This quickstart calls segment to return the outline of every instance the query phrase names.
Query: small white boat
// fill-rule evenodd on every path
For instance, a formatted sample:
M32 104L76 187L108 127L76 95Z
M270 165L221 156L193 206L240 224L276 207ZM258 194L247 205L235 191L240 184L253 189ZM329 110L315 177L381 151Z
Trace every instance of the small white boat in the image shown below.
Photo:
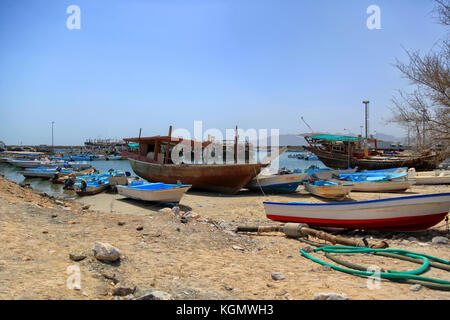
M39 168L41 169L35 168L29 168L25 170L20 173L26 178L36 178L49 179L56 178L58 175L58 171L55 169L45 169Z
M127 186L122 185L118 185L117 188L119 194L127 197L139 200L148 201L160 202L179 203L182 197L189 189L191 185L172 184L158 183L132 183Z
M11 159L11 160L7 162L15 166L23 169L26 168L36 168L42 165L42 163L41 161L36 159L34 160L27 160Z
M339 183L328 181L321 180L317 180L313 182L304 182L305 189L312 194L323 198L332 199L342 199L346 197L352 190L353 184L349 183L345 184L346 183Z
M414 168L410 168L408 171L408 177L416 180L416 184L419 185L433 185L446 184L450 184L450 170L440 170L421 172L416 172Z
M246 188L257 191L262 190L266 192L275 192L290 193L295 192L300 184L307 178L308 174L304 173L294 173L290 174L260 174L249 182L245 187Z
M353 229L378 230L403 231L408 231L425 230L441 222L447 215L450 210L450 193L419 195L375 200L348 202L326 203L305 203L293 202L287 203L263 202L267 218L277 221L286 222L294 222L305 223L311 226L330 227Z
M399 192L404 191L411 187L411 186L415 184L415 180L408 179L406 180L401 180L379 181L351 181L354 185L352 191L367 192ZM331 179L330 181L335 182L343 182L340 180Z

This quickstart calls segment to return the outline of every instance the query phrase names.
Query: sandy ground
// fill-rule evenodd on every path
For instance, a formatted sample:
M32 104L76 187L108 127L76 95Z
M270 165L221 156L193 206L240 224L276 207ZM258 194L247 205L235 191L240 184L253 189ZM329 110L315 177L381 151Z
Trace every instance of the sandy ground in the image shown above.
M144 290L153 289L168 292L175 299L312 299L316 293L329 292L345 294L351 299L450 299L450 293L422 287L419 291L411 291L411 284L402 284L383 280L379 289L369 290L367 279L324 268L300 255L298 251L308 245L295 239L289 239L278 233L258 235L250 234L237 234L232 231L235 226L243 224L277 224L265 218L262 202L266 200L277 201L321 201L300 189L296 195L264 195L246 192L233 196L192 192L185 195L180 204L181 210L197 212L202 219L182 223L179 216L157 211L164 206L126 199L119 195L105 193L72 201L60 201L34 193L0 177L0 299L131 299L140 295ZM392 248L406 249L450 260L450 245L433 245L430 240L437 235L448 236L444 222L429 231L413 233L347 232L343 236L359 238L364 236L374 243L386 240ZM353 255L345 258L365 266L376 265L386 269L401 270L416 269L418 264L368 255ZM119 249L122 255L120 262L111 264L98 261L93 257L92 246L97 241L109 243ZM123 297L112 296L113 280L132 283L137 288L134 295ZM81 272L81 290L67 289L66 282L69 276L66 268L77 265ZM449 186L434 187L414 187L409 193L449 192ZM352 200L360 200L394 196L390 194L351 193ZM425 275L450 280L448 272L433 268ZM87 258L77 263L68 258L71 253L85 254ZM285 280L273 280L270 275L279 271L285 275ZM327 259L320 253L314 253L320 259Z

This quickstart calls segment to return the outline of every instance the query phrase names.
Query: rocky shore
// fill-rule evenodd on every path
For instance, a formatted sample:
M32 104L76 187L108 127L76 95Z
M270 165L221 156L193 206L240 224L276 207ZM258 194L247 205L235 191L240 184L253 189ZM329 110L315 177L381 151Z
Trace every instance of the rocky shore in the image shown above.
M354 276L323 267L301 256L299 250L309 245L294 239L289 239L278 233L257 234L240 234L233 232L238 224L269 225L275 223L265 219L262 203L266 198L258 194L246 194L233 197L192 193L186 195L179 207L169 208L125 199L116 194L102 194L70 201L58 199L0 178L0 299L253 299L450 299L450 293L419 286L382 280L379 289L369 289L366 278ZM450 254L446 222L442 223L430 230L413 233L395 233L348 231L340 234L346 238L365 238L373 242L386 241L390 247L414 251L449 260ZM345 258L361 265L377 265L385 269L401 270L416 269L417 265L410 262L368 255L353 255ZM425 275L449 280L449 272L433 268ZM423 193L444 192L448 190L421 187L412 191ZM297 201L320 201L300 191ZM291 196L270 196L270 200L294 201ZM359 194L360 199L387 195ZM326 259L322 253L316 253L320 259Z

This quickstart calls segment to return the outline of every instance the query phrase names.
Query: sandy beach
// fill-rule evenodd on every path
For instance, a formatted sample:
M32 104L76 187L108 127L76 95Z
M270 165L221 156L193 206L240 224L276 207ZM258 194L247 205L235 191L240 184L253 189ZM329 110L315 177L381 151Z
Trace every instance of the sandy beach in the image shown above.
M299 250L309 245L294 239L288 239L282 233L254 234L238 234L232 231L239 225L278 225L265 217L262 201L297 201L322 202L300 188L295 195L268 195L246 192L233 196L195 192L188 192L179 205L181 212L191 211L198 215L197 219L182 221L181 216L160 205L134 201L113 193L104 193L94 196L78 198L74 201L60 200L41 194L0 177L0 284L0 299L135 299L148 290L167 292L172 299L256 299L309 300L319 293L345 294L350 299L377 299L446 300L450 298L449 292L420 287L417 291L411 284L382 281L379 289L369 289L366 278L354 276L323 267L301 256ZM448 236L445 221L425 232L400 233L347 231L341 235L351 238L365 238L374 243L385 240L389 247L414 251L450 260L450 245L432 243L433 236ZM418 268L415 263L369 255L345 255L346 260L367 266L376 265L386 269L405 270ZM110 263L100 262L93 255L92 248L95 242L109 243L121 251L120 262ZM69 289L66 284L69 275L67 271L69 266L78 266L81 273L80 290ZM450 192L450 186L414 187L407 194ZM355 192L350 194L353 200L373 199L402 196L398 194L372 194ZM133 294L115 295L113 290L117 283L133 287ZM448 272L433 268L424 275L449 280ZM284 280L274 280L271 275L276 272L284 274ZM76 262L70 259L70 254L84 256L82 260ZM322 253L313 253L321 259L326 259ZM310 239L317 242L326 243L317 239Z

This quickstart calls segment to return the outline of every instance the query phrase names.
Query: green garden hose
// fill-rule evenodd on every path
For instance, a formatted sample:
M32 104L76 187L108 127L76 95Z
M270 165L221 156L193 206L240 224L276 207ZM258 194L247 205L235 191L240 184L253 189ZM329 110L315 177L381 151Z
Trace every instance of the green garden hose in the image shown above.
M315 252L322 251L326 253L364 253L381 254L385 253L397 255L415 259L417 263L417 260L421 260L422 264L419 268L409 271L402 271L386 270L386 272L381 272L377 274L382 278L397 281L413 280L425 283L439 284L439 286L434 286L434 288L442 290L450 290L450 281L436 278L425 277L418 275L428 271L430 264L430 260L445 265L450 265L450 261L423 254L413 252L404 250L392 249L379 249L355 247L333 246L326 246L312 250ZM368 277L373 276L376 272L368 272L363 267L353 264L347 264L351 269L340 267L342 266L333 265L314 257L300 249L300 253L307 258L319 264L328 266L336 270L354 275L359 275ZM340 263L339 261L335 260L335 262Z

